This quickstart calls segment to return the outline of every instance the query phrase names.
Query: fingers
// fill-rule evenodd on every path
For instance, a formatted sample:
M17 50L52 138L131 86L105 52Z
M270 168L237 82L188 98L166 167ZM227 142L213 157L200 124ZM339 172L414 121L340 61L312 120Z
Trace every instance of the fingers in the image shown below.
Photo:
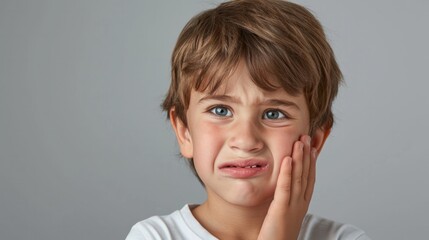
M306 190L304 197L306 201L310 201L311 200L314 189L316 177L316 166L317 154L317 150L314 148L312 148L311 151L311 158L309 171L308 182Z
M303 192L304 194L307 188L309 174L310 170L311 154L310 155L311 149L311 138L308 136L302 136L300 140L304 143L304 148L303 153L304 151L303 159L303 163L302 161L303 166L302 181L302 186Z
M311 149L310 136L303 136L293 144L291 155L283 158L281 163L274 195L274 199L271 203L261 228L258 239L297 239L301 226L303 220L308 209L312 193L314 188L316 151Z
M285 157L281 163L280 172L277 182L277 186L275 191L274 198L277 202L281 203L285 203L289 204L290 200L292 185L292 158L290 157Z
M292 194L291 201L293 202L297 202L301 199L303 188L302 184L303 182L302 178L303 172L304 149L305 147L303 142L299 141L296 141L293 148L292 159L293 159L292 166L293 167L292 172Z
M295 142L292 155L293 162L292 165L293 166L292 173L292 194L291 201L294 202L302 201L302 199L306 200L310 200L314 188L315 176L315 157L310 153L312 152L311 145L311 138L307 135L301 137L299 141Z
M285 157L281 163L280 170L274 197L277 202L287 203L287 205L300 202L303 200L310 202L313 192L315 183L317 151L313 148L311 148L311 138L307 135L302 137L294 143L291 157Z

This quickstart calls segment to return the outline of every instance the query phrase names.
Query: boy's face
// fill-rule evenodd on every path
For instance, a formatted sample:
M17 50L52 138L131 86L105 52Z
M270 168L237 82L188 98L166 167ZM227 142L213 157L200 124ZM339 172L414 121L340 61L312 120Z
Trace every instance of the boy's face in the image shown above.
M265 91L257 87L252 81L245 64L240 64L234 74L224 82L222 87L212 95L192 90L187 115L188 126L184 126L181 121L176 118L176 124L175 128L182 154L185 157L193 159L196 170L199 176L204 183L210 201L215 199L245 206L254 206L268 202L272 199L278 176L281 161L286 156L291 156L293 143L303 135L308 134L309 130L309 112L303 93L293 97L281 88L275 91Z

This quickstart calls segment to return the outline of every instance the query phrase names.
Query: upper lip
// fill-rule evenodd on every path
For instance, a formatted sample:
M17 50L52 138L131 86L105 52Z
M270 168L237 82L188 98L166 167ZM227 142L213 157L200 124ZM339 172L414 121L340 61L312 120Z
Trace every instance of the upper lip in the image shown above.
M268 166L268 165L267 161L256 159L249 159L245 160L236 160L223 163L219 165L219 169L228 168L239 168L254 167L258 167L262 168Z

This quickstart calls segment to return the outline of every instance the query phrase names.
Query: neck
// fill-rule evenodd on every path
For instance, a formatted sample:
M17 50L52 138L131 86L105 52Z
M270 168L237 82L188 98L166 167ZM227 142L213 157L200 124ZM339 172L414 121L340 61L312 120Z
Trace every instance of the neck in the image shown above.
M204 203L192 210L192 212L195 217L206 230L219 239L257 239L261 227L272 199L270 199L264 203L254 206L246 206L233 204L219 199L213 200L215 199L209 197Z

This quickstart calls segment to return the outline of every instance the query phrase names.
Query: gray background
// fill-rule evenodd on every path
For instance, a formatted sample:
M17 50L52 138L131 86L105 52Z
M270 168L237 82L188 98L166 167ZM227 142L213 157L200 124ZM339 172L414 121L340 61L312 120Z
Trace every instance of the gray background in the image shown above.
M178 158L174 136L159 106L169 83L169 57L178 33L191 16L219 2L212 0L151 1L39 0L0 0L0 239L11 240L34 239L124 239L133 223L155 214L166 214L187 204L204 201L204 191L182 160ZM321 1L298 1L314 11L325 27L345 76L346 82L334 106L337 122L318 163L318 182L310 212L360 226L375 239L424 239L429 225L427 219L429 198L428 185L428 130L426 122L429 116L427 91L429 62L428 1L368 1L325 0Z

